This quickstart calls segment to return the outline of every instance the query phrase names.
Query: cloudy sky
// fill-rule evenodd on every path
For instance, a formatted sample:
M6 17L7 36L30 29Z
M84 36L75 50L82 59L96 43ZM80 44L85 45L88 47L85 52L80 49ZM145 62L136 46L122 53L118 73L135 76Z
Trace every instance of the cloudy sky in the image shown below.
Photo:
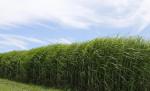
M147 39L150 39L150 0L0 0L0 52L4 52L14 50L24 50L33 48L38 47L44 45L58 43L65 43L70 44L73 42L77 42L81 41L90 40L98 37L113 36L119 35L122 36L133 36L138 35L142 36Z

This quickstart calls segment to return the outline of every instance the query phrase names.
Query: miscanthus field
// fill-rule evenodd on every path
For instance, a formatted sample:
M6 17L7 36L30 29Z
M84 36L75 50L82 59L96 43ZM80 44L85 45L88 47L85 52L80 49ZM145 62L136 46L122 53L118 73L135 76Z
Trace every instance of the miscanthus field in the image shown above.
M65 91L150 91L150 42L141 38L130 37L128 38L121 38L118 37L114 38L100 38L85 42L79 43L74 43L69 45L65 44L59 44L51 45L26 51L14 51L0 54L0 79L6 79L24 83L29 84L34 84L40 86L44 86L53 88L57 88L61 89ZM27 90L30 91L35 91L33 90ZM48 91L46 90L40 90L43 91Z

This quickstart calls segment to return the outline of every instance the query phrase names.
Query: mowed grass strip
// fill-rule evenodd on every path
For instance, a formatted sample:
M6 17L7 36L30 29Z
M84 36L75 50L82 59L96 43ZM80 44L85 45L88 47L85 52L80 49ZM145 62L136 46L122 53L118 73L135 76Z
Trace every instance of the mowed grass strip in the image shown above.
M0 79L0 91L61 91L63 90L53 89L52 89L40 86L30 85L32 84L29 85L21 83L16 82L3 79Z

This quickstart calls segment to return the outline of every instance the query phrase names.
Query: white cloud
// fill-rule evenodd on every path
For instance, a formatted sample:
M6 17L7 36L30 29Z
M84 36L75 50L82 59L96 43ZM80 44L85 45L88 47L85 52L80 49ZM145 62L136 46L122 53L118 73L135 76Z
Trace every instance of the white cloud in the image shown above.
M53 44L58 44L56 43L60 44L58 43L65 44L71 44L73 42L71 40L64 38L61 38L57 39L52 39L48 40L48 43Z
M51 44L55 44L59 43L64 44L71 44L72 42L71 40L64 38L53 39L45 40L41 40L36 38L24 36L17 35L7 34L0 34L0 41L1 39L0 44L0 50L1 50L0 52L4 52L12 50L25 50L33 47L30 45L35 44L44 45Z
M87 28L92 25L100 25L102 24L115 27L123 27L136 26L134 27L138 29L138 32L142 31L150 22L150 1L148 0L0 0L0 25L3 26L1 25L13 26L17 24L26 24L39 20L48 20L56 22L60 24L76 27L83 28Z
M86 11L82 11L81 7L79 7L73 4L68 0L0 0L0 20L1 18L0 24L3 25L13 26L14 24L21 23L25 24L30 22L34 22L34 21L39 19L51 20L56 22L60 22L58 23L62 24L66 23L65 24L73 26L77 26L76 24L80 24L78 26L80 27L84 27L86 22L79 21L75 19L78 15L82 15L86 14L84 12Z
M0 40L1 38L0 45L0 49L2 46L3 50L5 46L7 48L9 46L14 46L20 49L27 49L30 43L36 43L40 44L44 44L46 43L41 40L34 38L30 37L26 37L17 35L1 34L0 35Z

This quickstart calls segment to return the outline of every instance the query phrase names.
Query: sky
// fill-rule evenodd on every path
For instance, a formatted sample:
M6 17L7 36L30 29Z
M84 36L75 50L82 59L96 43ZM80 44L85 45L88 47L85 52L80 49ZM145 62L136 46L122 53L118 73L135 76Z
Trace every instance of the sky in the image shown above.
M6 52L14 50L25 50L51 44L59 43L70 44L76 42L80 42L90 40L101 37L113 37L118 35L121 36L141 36L146 39L150 39L150 0L0 0L0 52Z

